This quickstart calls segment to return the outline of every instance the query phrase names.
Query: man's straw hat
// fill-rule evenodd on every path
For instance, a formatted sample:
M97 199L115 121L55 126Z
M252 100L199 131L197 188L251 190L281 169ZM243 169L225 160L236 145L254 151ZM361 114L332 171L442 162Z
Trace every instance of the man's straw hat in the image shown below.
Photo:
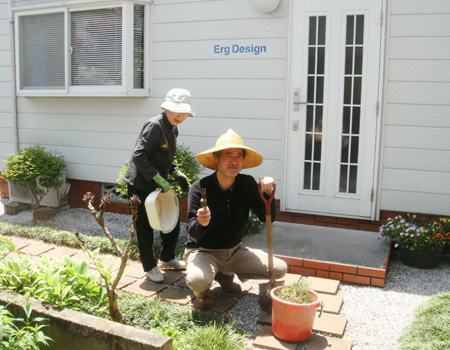
M263 159L262 155L250 148L245 146L243 142L241 137L230 128L226 133L220 136L217 141L215 147L208 150L200 153L196 155L196 159L204 166L212 170L216 170L216 164L215 159L213 154L216 152L232 148L238 148L246 150L246 153L243 164L243 169L248 168L256 167L262 163Z

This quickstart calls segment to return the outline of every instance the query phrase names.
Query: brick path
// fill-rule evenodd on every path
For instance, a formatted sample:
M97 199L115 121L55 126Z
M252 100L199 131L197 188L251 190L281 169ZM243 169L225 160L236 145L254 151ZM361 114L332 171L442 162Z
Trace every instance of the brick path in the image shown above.
M319 293L323 302L323 312L320 318L316 315L313 325L313 334L308 343L306 350L351 350L353 341L342 338L347 324L347 319L339 314L344 299L338 295L340 287L339 281L315 277L307 277L306 281L314 291ZM129 261L126 269L119 284L119 289L128 292L150 297L155 296L170 302L175 302L181 305L190 306L194 295L187 286L185 280L185 273L178 271L164 271L165 279L164 284L153 283L146 279L145 274L140 263L135 261ZM56 258L60 258L66 255L90 262L89 258L85 252L81 250L57 246L37 241L17 237L5 236L12 241L17 249L30 256L33 265L39 264L42 256L46 255ZM271 315L262 311L257 322L263 326L262 330L252 344L256 347L275 350L296 349L299 344L282 341L273 336L271 329ZM214 302L210 310L219 313L224 313L232 307L253 288L250 284L241 283L242 291L239 295L228 295L223 292L218 284L213 285L212 290L214 294ZM302 275L287 274L285 278L285 285L301 280ZM110 262L114 261L117 257L110 256ZM108 266L108 261L104 264Z

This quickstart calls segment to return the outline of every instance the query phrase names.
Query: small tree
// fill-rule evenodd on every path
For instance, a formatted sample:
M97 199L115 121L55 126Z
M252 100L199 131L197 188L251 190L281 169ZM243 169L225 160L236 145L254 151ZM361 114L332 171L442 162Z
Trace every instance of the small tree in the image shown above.
M56 152L45 151L44 147L37 145L23 149L18 155L12 155L6 158L7 167L2 171L2 176L6 181L20 185L24 187L31 197L31 203L33 218L33 224L37 225L37 210L40 206L41 201L51 188L58 188L63 184L64 180L63 176L66 168L66 164L62 155Z

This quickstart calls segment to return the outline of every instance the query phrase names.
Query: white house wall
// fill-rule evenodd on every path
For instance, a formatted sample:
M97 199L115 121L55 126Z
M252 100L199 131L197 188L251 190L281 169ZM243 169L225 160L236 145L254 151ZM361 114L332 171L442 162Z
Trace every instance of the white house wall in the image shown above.
M380 209L385 210L404 211L450 215L450 24L450 2L441 0L427 1L394 0L388 2L388 40L386 65L387 73L384 120L384 136Z
M10 43L10 27L8 5L7 1L3 0L0 0L0 171L2 171L6 165L4 161L7 155L14 153L14 123L12 111L13 111L12 86L12 73Z
M160 106L167 91L174 87L182 87L191 91L196 118L190 118L179 127L180 134L178 142L188 146L195 154L214 146L216 138L231 128L241 135L247 145L258 150L265 157L262 166L245 172L257 176L271 175L280 183L283 177L282 168L286 83L287 22L288 4L284 1L276 11L268 15L257 11L252 1L233 0L221 1L155 1L153 8L152 56L152 92L150 98L18 98L20 149L38 143L49 149L57 150L63 154L68 165L67 178L105 182L116 182L121 165L129 158L141 126L148 118L160 112ZM214 46L251 45L266 46L267 52L262 54L248 53L230 53L229 55L214 53ZM15 0L14 6L32 3ZM50 2L34 0L33 4Z

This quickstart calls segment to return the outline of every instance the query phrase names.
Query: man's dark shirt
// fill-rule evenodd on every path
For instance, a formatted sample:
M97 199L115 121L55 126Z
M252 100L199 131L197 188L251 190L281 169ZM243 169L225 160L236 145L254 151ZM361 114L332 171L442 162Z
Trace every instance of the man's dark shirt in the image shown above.
M191 186L188 199L188 213L187 230L189 234L189 238L186 246L192 248L201 247L211 249L226 249L234 247L239 243L245 235L249 216L250 207L261 221L265 222L265 205L260 196L258 190L258 186L255 180L252 176L242 174L238 174L231 189L227 190L223 190L220 186L216 177L216 173L214 173L197 181ZM200 206L200 201L203 187L207 193L207 202L211 215L211 221L207 227L201 226L197 218L197 211ZM275 220L276 212L275 199L271 204L271 220Z

